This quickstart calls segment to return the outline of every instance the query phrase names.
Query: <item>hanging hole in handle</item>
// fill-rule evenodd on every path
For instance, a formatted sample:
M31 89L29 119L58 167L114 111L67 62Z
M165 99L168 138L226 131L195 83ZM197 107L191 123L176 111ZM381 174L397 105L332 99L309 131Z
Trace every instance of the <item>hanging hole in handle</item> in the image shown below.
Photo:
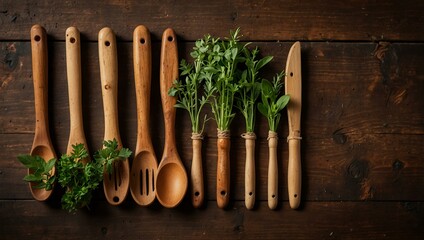
M296 194L294 194L294 198L297 198L298 195Z
M38 42L42 39L41 38L39 35L35 35L37 36L34 36L34 40L37 42Z
M293 77L294 74L292 73L294 72L290 72L290 77Z
M253 192L249 192L249 196L252 196L253 194Z
M119 203L119 198L120 197L117 196L113 197L113 202L117 203L118 201Z
M223 190L220 192L221 196L226 196L227 192L224 190Z
M194 194L194 196L198 197L199 195L200 197L200 192L196 191Z
M274 194L273 193L272 198L275 198L277 196Z
M145 44L146 40L143 38L141 38L140 41L141 44Z
M168 36L167 40L170 42L171 42L175 39L171 36Z
M106 47L110 46L110 42L109 41L105 41L105 46L108 46Z
M75 43L76 41L77 40L73 37L70 38L70 43Z

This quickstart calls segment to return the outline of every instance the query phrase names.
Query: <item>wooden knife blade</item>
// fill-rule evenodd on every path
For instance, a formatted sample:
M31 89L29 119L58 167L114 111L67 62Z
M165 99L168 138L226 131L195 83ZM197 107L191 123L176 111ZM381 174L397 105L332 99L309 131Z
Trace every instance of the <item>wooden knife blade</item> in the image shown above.
M301 59L301 46L300 42L295 42L290 49L287 60L285 82L285 94L290 96L290 100L287 106L289 131L289 134L287 138L289 155L288 164L288 185L289 203L291 208L294 209L298 208L300 204L301 194L301 151L300 153L301 146L300 142L301 138L301 108L302 98Z

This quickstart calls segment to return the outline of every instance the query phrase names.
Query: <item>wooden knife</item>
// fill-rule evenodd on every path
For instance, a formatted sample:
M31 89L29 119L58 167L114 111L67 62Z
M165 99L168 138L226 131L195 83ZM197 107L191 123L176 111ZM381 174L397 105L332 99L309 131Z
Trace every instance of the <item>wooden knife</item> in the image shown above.
M302 84L301 77L301 47L300 42L295 42L292 46L289 52L286 66L285 89L285 94L290 96L290 100L287 106L289 131L289 134L287 138L289 155L288 164L288 190L290 207L294 209L298 208L300 204L301 194L301 146L300 142L301 138L301 107L302 93L301 88Z

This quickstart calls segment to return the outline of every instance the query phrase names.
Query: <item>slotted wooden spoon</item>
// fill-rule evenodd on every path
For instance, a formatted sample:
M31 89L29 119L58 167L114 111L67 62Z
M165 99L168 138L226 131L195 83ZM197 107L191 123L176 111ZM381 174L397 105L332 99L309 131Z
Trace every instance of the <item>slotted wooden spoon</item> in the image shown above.
M83 126L82 105L82 90L81 83L82 85L81 70L80 35L79 30L75 27L69 27L66 31L66 60L67 68L68 90L69 98L70 120L70 131L67 149L67 154L71 154L73 149L72 146L78 144L84 144L85 148L88 150L86 139ZM89 161L89 157L82 160L85 162Z
M99 46L99 56L101 80L104 112L105 130L104 140L111 140L115 139L118 143L119 148L122 148L122 144L120 136L118 120L118 108L117 104L118 90L118 75L117 52L117 48L115 35L112 29L106 27L100 30L98 42ZM123 202L127 195L129 187L129 175L130 173L128 159L123 159L125 160L114 162L113 171L110 175L105 168L103 183L105 196L108 202L112 205L118 205Z
M187 190L188 182L188 177L177 150L175 139L175 124L176 110L174 106L176 103L176 98L168 95L168 92L172 85L174 80L178 78L178 56L176 35L172 29L169 28L164 31L162 38L161 54L160 73L160 85L162 105L164 117L165 129L165 143L162 158L158 170L156 185L156 194L159 201L164 207L171 208L176 206L182 201Z
M154 151L151 139L149 126L150 108L151 71L151 43L149 30L144 26L140 25L134 30L133 37L133 47L134 69L135 82L137 105L137 120L138 124L137 137L137 141L135 155L132 165L130 179L130 188L132 196L136 203L142 206L150 205L155 199L156 195L155 184L157 169L157 160Z
M30 155L34 156L37 155L41 157L46 161L57 157L51 141L49 130L48 117L48 67L47 44L47 37L45 29L39 25L34 25L31 29L32 68L34 89L35 109L35 115L36 119L35 128L35 134ZM39 201L45 201L51 196L52 190L47 191L44 189L35 189L31 182L29 186L33 197ZM55 167L53 167L52 174L55 174ZM33 173L30 169L28 173Z

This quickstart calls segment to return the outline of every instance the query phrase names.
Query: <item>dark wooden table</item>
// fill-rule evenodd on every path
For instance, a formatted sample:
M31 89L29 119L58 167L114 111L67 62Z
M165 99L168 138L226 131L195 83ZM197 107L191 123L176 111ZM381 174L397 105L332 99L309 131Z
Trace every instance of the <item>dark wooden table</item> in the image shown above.
M0 239L238 239L424 239L424 2L418 0L390 1L229 1L122 1L31 1L1 0L0 8ZM284 140L287 135L287 117L284 112L279 129L280 141L278 154L280 203L276 211L269 210L267 204L267 123L263 117L258 117L256 154L257 200L254 210L247 210L244 205L244 140L239 136L244 130L244 120L238 115L232 125L231 170L231 206L225 210L218 209L215 202L216 168L216 126L212 121L207 124L203 159L207 199L205 206L200 209L192 208L188 194L180 206L174 209L163 208L157 202L151 207L139 207L129 195L121 207L110 206L99 189L89 211L83 209L72 215L60 209L60 190L56 191L52 199L44 203L33 200L26 183L22 179L27 170L15 159L18 154L29 153L34 135L34 104L29 33L32 24L40 24L46 28L49 40L49 94L51 133L57 153L65 153L69 131L69 115L64 42L66 27L77 26L82 33L83 95L85 129L91 151L100 148L103 137L104 125L98 57L97 34L102 27L109 26L116 32L118 41L120 128L124 144L133 150L136 142L136 113L132 53L132 31L141 23L150 29L153 41L153 61L151 130L156 154L161 157L164 137L158 78L161 34L166 27L174 28L178 36L180 58L188 58L194 41L207 33L220 37L227 36L230 29L241 27L242 39L260 47L262 55L275 55L274 61L265 68L264 76L268 78L285 67L288 50L294 41L302 41L302 65L304 104L302 115L303 140L302 147L303 194L300 210L289 209L287 194L287 145ZM187 170L191 167L190 123L186 112L178 111L177 141L180 153Z

